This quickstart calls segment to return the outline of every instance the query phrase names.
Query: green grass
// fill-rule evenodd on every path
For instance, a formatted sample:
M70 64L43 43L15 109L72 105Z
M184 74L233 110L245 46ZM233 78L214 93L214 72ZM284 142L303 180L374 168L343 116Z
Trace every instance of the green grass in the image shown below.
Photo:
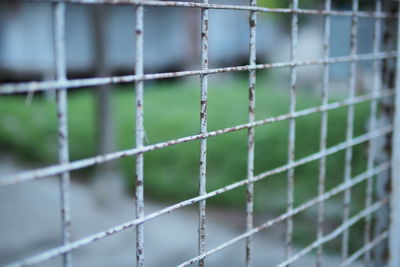
M42 95L36 95L31 104L25 104L25 98L20 96L9 96L0 98L0 151L8 151L24 159L43 165L57 163L57 129L56 106L52 98L48 99ZM190 80L182 83L160 83L146 84L144 106L145 127L148 140L150 144L199 133L199 87L197 81ZM193 141L145 154L145 187L146 195L157 200L177 201L198 195L199 141ZM207 156L207 190L211 191L240 180L246 178L247 146L247 131L243 130L208 139ZM208 117L210 131L248 122L247 109L248 95L247 82L243 80L218 81L210 79ZM96 155L95 98L94 89L71 91L68 98L70 147L71 159L76 160ZM255 174L286 164L287 155L288 121L256 127L255 160ZM112 99L115 135L118 150L134 147L135 98L132 84L114 88ZM286 172L268 178L255 184L255 208L257 213L281 213L285 211L286 187ZM266 80L258 80L256 96L257 102L256 118L259 119L287 113L289 106L288 89L271 89ZM296 159L318 152L321 114L319 113L296 119ZM318 182L318 160L295 169L295 206L317 195ZM344 141L347 109L341 108L329 112L328 147ZM328 190L343 181L343 171L344 153L340 152L328 157L326 183ZM245 190L239 189L208 200L209 205L223 205L227 207L244 208L245 202ZM127 183L128 190L132 191L134 184L134 156L118 160ZM319 105L321 101L319 96L306 90L300 90L297 97L298 109ZM368 105L360 104L356 106L355 119L355 136L365 132L365 120L368 115ZM365 145L359 145L354 148L353 174L355 175L365 170ZM362 207L363 187L353 191L352 207L354 211ZM301 229L294 238L304 240L306 232ZM310 220L310 215L300 213L304 220ZM341 221L334 213L333 220ZM310 223L315 223L314 217Z

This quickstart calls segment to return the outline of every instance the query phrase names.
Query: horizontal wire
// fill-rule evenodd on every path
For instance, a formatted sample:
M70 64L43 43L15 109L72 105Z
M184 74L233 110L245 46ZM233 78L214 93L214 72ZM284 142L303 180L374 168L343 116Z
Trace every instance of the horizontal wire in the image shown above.
M129 149L79 160L63 164L59 164L20 173L1 178L0 181L0 186L6 186L20 183L52 176L66 172L80 169L96 165L121 158L164 148L187 142L220 135L227 133L241 130L286 120L292 118L297 118L319 112L331 110L350 105L385 97L389 97L393 95L393 90L382 90L380 94L371 93L356 97L352 100L348 99L342 101L334 102L326 105L319 106L297 111L291 114L286 114L257 121L209 132L180 138L138 148Z
M272 226L277 223L285 220L288 218L293 216L310 207L328 199L337 194L365 180L369 177L377 174L386 170L390 167L390 163L388 162L380 165L372 172L368 171L356 177L348 182L343 183L322 195L310 200L294 209L279 216L255 228L251 231L246 232L214 248L203 254L189 260L179 265L178 267L187 266L196 262L227 247L249 236L251 236L267 228Z
M245 179L200 196L195 197L175 204L137 219L112 227L105 231L100 232L70 243L66 245L52 249L37 255L11 265L9 267L33 265L60 255L104 238L155 218L173 211L193 204L205 199L207 199L247 184L256 182L272 175L281 173L289 169L302 165L345 149L349 146L353 146L367 141L372 138L376 138L391 131L391 126L386 129L378 131L354 138L353 142L346 142L309 156L296 161L289 165L285 165L260 174L250 179ZM293 209L290 213L277 217L277 222L284 220L290 215L291 216L299 212L320 201L324 201L326 197L330 198L329 194L335 194L334 189L297 208ZM367 175L361 175L348 183L336 188L339 192L344 190L354 182L365 179L370 175L374 175L383 171L390 167L390 161L377 167ZM242 238L248 237L244 235Z
M191 76L233 72L239 71L260 70L274 68L281 68L297 66L302 66L339 63L358 61L391 59L397 57L397 51L388 51L379 53L361 54L353 56L345 56L298 61L263 64L249 65L201 70L186 71L161 73L138 75L130 75L107 77L101 77L78 79L46 81L36 81L17 83L8 83L0 85L0 94L34 93L40 91L58 90L59 88L68 89L83 87L90 87L102 85L127 83L139 81L153 80Z
M397 17L395 14L383 12L377 12L359 11L355 12L349 11L333 10L329 11L325 10L303 9L283 8L272 8L256 6L240 5L217 4L177 1L152 1L130 0L23 0L23 2L61 2L81 4L96 4L119 5L136 5L166 7L175 7L198 8L233 10L253 11L267 13L297 14L318 15L345 16L351 16L373 18L389 18L396 19Z
M383 232L371 241L358 250L354 253L345 261L340 265L338 266L340 267L347 266L351 265L354 261L372 249L381 242L388 238L389 236L389 232L387 231L385 231Z
M367 208L363 210L353 217L346 221L330 233L315 241L311 244L303 249L298 253L287 260L276 266L278 267L284 267L296 261L302 256L306 254L312 250L332 240L337 237L347 229L348 229L353 225L365 217L383 207L388 202L388 198L386 198L380 201L379 201Z

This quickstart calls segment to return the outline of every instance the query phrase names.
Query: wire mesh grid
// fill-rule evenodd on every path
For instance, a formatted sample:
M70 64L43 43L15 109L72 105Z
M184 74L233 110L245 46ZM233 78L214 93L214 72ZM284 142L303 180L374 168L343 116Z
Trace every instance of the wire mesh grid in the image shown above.
M211 4L206 0L194 2L120 0L77 0L53 1L56 79L52 81L36 81L20 83L0 84L1 95L26 93L31 94L38 91L56 91L59 141L59 164L7 176L0 180L0 186L8 186L56 175L60 176L60 188L63 235L63 245L14 263L9 266L31 266L58 256L63 257L63 266L72 266L71 255L72 251L127 229L136 228L136 250L137 266L145 266L144 226L147 221L184 207L199 203L198 256L183 262L178 266L187 266L197 262L204 267L206 257L242 240L246 240L245 257L245 266L252 266L253 236L261 231L279 223L286 223L286 259L277 266L288 266L312 250L316 250L316 266L323 266L323 246L339 236L342 241L341 251L342 259L341 266L348 266L363 256L366 267L371 265L371 250L380 243L390 241L390 266L399 266L398 253L392 253L399 247L398 224L399 189L399 168L394 168L399 162L399 149L393 149L393 160L376 165L376 152L373 148L376 139L392 135L394 144L399 142L400 116L396 112L394 124L379 128L377 121L380 100L384 98L396 98L396 105L400 103L398 89L385 87L382 83L382 61L398 58L398 51L382 51L383 20L397 20L397 13L382 12L382 0L375 0L375 11L359 11L359 0L352 0L350 11L332 10L331 0L324 0L324 10L300 9L298 0L291 0L290 8L269 8L257 6L257 0L250 0L248 5ZM65 8L67 3L90 4L125 4L134 6L136 10L136 48L135 75L76 79L67 79L65 45ZM135 82L136 108L136 147L120 151L69 162L67 111L67 91L75 88ZM136 156L136 179L135 183L136 217L132 220L77 240L71 240L71 223L69 201L69 172L129 156ZM144 74L143 44L145 6L200 8L201 16L201 69L197 70L162 73ZM145 81L182 77L199 75L201 96L200 111L200 133L159 143L145 145L143 94ZM199 192L197 196L156 211L146 214L144 207L144 153L200 139ZM219 68L208 68L208 36L209 30L208 15L209 9L233 10L249 13L249 54L248 65ZM208 77L215 73L247 71L249 76L248 123L208 132L207 123ZM210 192L206 190L207 139L212 137L247 129L247 175L244 179ZM207 250L206 200L244 185L247 189L246 212L246 231L218 246ZM256 33L258 13L272 13L287 14L291 19L291 37L290 62L256 64ZM273 68L290 68L290 108L287 114L255 120L255 103L256 71ZM280 121L289 121L287 164L258 174L254 172L255 131L258 126L275 123ZM255 183L273 175L287 172L287 201L286 212L259 225L254 225L254 191ZM314 15L323 16L323 58L310 60L298 60L299 15ZM322 66L323 72L322 103L318 106L300 110L296 110L297 68L310 65ZM321 114L320 151L299 159L295 158L296 119L313 114ZM294 206L294 190L295 168L315 161L319 161L318 195L301 205ZM297 252L293 253L293 217L303 211L317 205L317 239ZM342 16L351 17L351 55L335 57L330 56L331 16ZM329 102L330 66L334 63L350 63L350 73L348 95L344 100ZM328 112L342 107L347 108L346 141L327 147L328 123ZM340 152L345 152L344 182L329 190L325 186L327 156ZM343 222L331 232L324 232L325 201L343 193ZM369 18L374 20L373 52L368 54L358 54L357 49L358 18ZM371 61L373 65L373 91L356 96L356 65L363 61ZM388 170L392 172L392 197L388 196L373 202L373 177ZM356 104L370 102L369 132L354 137L354 108ZM372 235L372 215L390 202L392 207L392 225L377 235ZM352 178L353 146L368 143L367 170ZM349 227L365 219L364 245L353 254L349 254ZM354 216L350 217L351 188L366 181L365 208Z

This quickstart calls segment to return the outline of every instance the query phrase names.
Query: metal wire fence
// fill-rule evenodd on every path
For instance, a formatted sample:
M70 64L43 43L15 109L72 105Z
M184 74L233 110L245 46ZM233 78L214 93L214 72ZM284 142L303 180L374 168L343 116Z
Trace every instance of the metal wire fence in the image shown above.
M325 0L323 10L300 9L298 0L291 0L291 8L270 8L257 6L257 0L250 0L248 5L211 4L206 0L199 2L151 1L130 0L47 0L53 2L56 79L52 81L40 81L0 84L0 95L28 93L55 90L57 98L57 106L59 142L59 164L11 175L0 180L0 186L8 186L56 175L61 176L61 203L63 234L63 245L14 263L9 266L31 266L59 256L63 258L63 266L72 266L71 252L119 232L136 227L136 248L137 266L145 266L144 226L147 221L184 207L199 203L198 256L183 262L178 266L187 266L197 262L203 267L207 257L241 240L246 240L246 247L243 251L246 256L245 266L252 266L253 236L261 231L279 223L286 223L286 259L277 266L288 266L312 250L317 250L317 266L323 266L323 246L337 237L342 237L342 266L348 266L361 257L365 259L365 266L372 265L372 249L384 241L389 244L388 266L400 266L400 167L400 112L396 108L391 124L384 127L378 126L379 105L383 98L395 99L395 108L400 105L399 74L395 75L397 81L390 86L384 82L383 62L397 59L400 50L383 50L383 24L387 21L398 21L398 12L383 11L383 0L375 0L375 11L359 11L359 0L352 0L351 11L333 10L331 0ZM68 3L89 4L120 4L131 5L136 8L136 62L134 75L77 79L67 79L65 45L65 8ZM135 82L136 106L136 147L120 151L69 162L67 111L67 93L69 89ZM136 156L136 217L130 221L77 240L71 240L71 223L69 201L70 172L76 170L108 162L127 156ZM158 7L180 7L201 9L201 69L175 72L144 74L143 48L144 44L144 11L147 6ZM144 144L143 93L145 81L182 77L199 76L201 81L200 130L199 134L148 145ZM146 215L144 207L144 153L200 139L199 195ZM209 68L208 61L208 13L210 9L233 10L240 12L249 12L249 65L218 68ZM248 123L212 131L207 130L208 76L218 73L247 71L249 75ZM206 191L207 173L207 140L212 137L242 130L248 131L247 174L242 180L210 192ZM230 240L207 251L206 200L244 185L247 189L246 218L246 231ZM291 20L291 45L290 62L256 64L256 33L258 13L273 13L286 14ZM255 119L255 99L256 71L273 68L290 68L290 108L288 113L259 120ZM280 121L289 121L287 164L258 174L254 173L255 131L258 126L275 123ZM287 172L287 205L286 212L259 225L254 225L253 212L255 183L273 175ZM323 38L323 58L311 60L298 60L298 43L299 35L298 18L300 14L312 16L323 16L324 23ZM322 105L300 110L296 109L297 72L299 66L320 65L323 71ZM299 159L295 159L295 142L296 119L316 113L321 113L320 151ZM318 195L299 206L294 206L294 190L295 168L315 161L319 161ZM293 216L313 206L318 208L317 239L296 253L293 252ZM351 17L351 55L336 57L330 56L331 16L342 16ZM348 96L343 100L329 103L330 64L344 62L351 63ZM343 107L347 107L346 141L330 147L327 146L328 124L328 112ZM343 182L329 191L325 190L326 166L327 157L340 151L345 151L345 170ZM343 223L331 232L324 232L325 201L341 193L343 193ZM358 18L369 18L374 20L373 53L359 54L357 50ZM356 65L362 61L371 61L373 66L373 91L356 96ZM369 131L362 135L354 136L355 104L370 102ZM353 146L368 143L367 170L352 178ZM351 218L350 214L351 188L366 181L365 208ZM365 220L364 245L353 254L349 255L349 227ZM391 171L391 192L374 202L373 191L374 177L386 171ZM392 160L376 164L375 140L383 137L392 137ZM379 209L390 204L391 224L376 235L372 234L373 216ZM392 42L396 42L398 34L392 31Z

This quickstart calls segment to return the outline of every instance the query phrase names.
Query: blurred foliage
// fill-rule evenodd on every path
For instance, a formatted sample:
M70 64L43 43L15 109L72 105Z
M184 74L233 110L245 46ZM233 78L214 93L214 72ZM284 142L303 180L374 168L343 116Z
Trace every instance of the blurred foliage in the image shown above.
M57 162L57 128L56 107L52 96L35 95L32 104L25 104L25 98L21 96L7 96L0 98L0 149L3 153L7 151L32 162L37 162L43 165ZM144 107L146 135L151 144L185 136L197 134L199 130L199 87L196 81L181 83L150 83L146 84ZM145 193L152 198L169 202L182 200L198 195L199 140L145 153ZM243 130L208 139L207 154L207 190L211 191L246 178L247 150L247 131ZM210 131L247 122L248 86L245 79L210 82L209 95L208 118ZM71 161L96 155L95 117L95 89L69 92L69 128ZM258 174L287 163L288 122L285 121L256 127L255 158L255 173ZM132 84L115 88L112 98L115 134L118 150L134 147L134 93ZM286 210L286 172L268 178L255 184L255 211L262 214L280 214ZM270 87L268 80L258 78L257 85L256 120L287 113L289 109L289 100L288 91ZM319 140L321 113L296 119L296 159L319 151ZM318 191L318 160L295 169L295 206L316 196ZM346 108L340 108L329 112L328 147L345 141ZM327 169L326 186L327 190L343 182L343 171L344 153L339 152L327 158ZM208 205L221 205L225 207L244 208L246 197L244 187L207 200ZM320 105L322 99L313 91L303 89L298 92L297 100L299 109ZM132 193L134 189L134 156L118 160L126 179L127 189ZM355 110L355 136L365 132L365 120L368 114L368 104L358 104ZM354 148L353 174L355 175L365 170L365 144ZM352 210L363 208L365 188L353 189ZM326 213L331 222L340 222L341 208ZM310 232L296 231L295 239L300 242L316 232L309 228ZM299 217L304 222L315 224L315 214L300 213ZM340 202L335 202L334 207L340 207ZM361 226L357 231L362 232ZM351 241L356 242L362 238Z
M286 0L284 1L280 0L257 0L258 7L259 6L271 8L286 8L290 6L291 6L292 2L291 0ZM325 1L313 0L300 0L299 3L299 7L302 8L314 8L312 9L324 7L323 6ZM332 0L332 6L338 8L349 8L351 5L352 1L350 0ZM363 2L363 6L373 6L375 2L371 1L365 1L365 3Z
M266 7L271 8L286 8L290 6L292 2L293 1L288 0L284 1L280 0L258 0L257 2L258 6ZM320 2L321 1L313 0L302 0L300 1L302 6L312 6L312 5Z

